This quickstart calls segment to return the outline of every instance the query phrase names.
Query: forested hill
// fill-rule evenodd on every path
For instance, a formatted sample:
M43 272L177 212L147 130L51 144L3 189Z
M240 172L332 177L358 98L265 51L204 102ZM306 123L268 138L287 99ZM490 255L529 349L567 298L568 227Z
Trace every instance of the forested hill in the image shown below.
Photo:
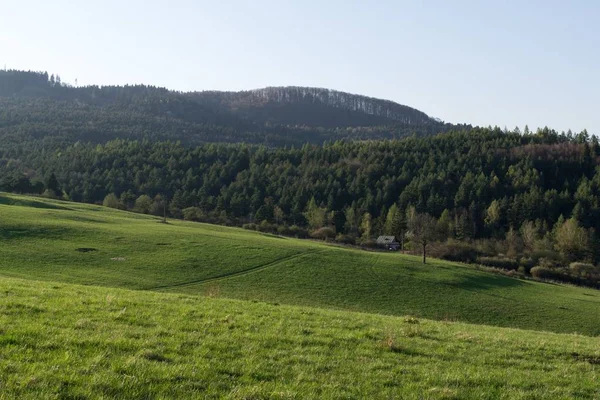
M0 141L14 145L36 142L64 145L79 141L101 143L115 139L138 139L179 141L191 145L210 142L232 143L239 142L266 144L270 146L315 144L342 139L388 139L436 134L458 128L464 129L470 127L442 123L420 111L393 102L324 89L292 87L270 88L240 92L217 92L213 91L181 93L151 86L97 86L75 87L62 83L60 77L36 72L12 71L0 71Z
M218 101L220 105L224 105L236 114L252 120L283 125L297 125L318 126L330 128L354 126L369 126L403 124L407 126L440 128L441 123L418 110L391 101L383 100L326 89L301 87L271 87L252 91L232 92L202 92L191 95L203 104Z

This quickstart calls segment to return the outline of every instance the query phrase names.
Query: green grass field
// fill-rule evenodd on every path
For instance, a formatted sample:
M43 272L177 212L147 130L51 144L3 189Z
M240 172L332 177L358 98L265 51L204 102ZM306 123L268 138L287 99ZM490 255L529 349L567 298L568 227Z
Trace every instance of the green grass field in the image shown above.
M136 291L7 278L0 280L0 399L165 399L169 398L288 399L365 399L382 398L417 399L600 399L600 338L568 334L559 334L320 309L186 295Z
M0 399L126 399L206 398L257 399L347 399L384 398L413 399L600 399L600 291L520 280L483 272L464 265L433 260L424 266L417 257L367 252L211 225L172 221L164 225L156 218L88 205L0 194Z
M0 202L0 276L121 288L204 295L392 315L411 315L424 318L566 333L578 333L594 336L600 335L600 291L520 280L476 270L464 265L434 260L423 266L417 257L352 250L312 242L260 234L239 229L178 221L162 224L156 218L88 205L1 194Z

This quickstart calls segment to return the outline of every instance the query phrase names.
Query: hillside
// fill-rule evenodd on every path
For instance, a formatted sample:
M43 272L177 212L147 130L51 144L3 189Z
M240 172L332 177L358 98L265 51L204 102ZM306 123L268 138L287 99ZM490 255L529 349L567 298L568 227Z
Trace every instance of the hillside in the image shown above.
M381 234L405 237L415 216L428 214L435 219L436 257L455 261L476 262L527 275L535 268L547 278L600 288L600 156L600 143L586 132L561 134L549 129L521 133L477 128L469 131L393 141L341 141L318 146L305 145L298 148L269 148L244 144L206 144L191 148L180 143L118 140L101 145L80 143L55 149L22 147L17 151L0 154L0 191L37 194L159 215L166 209L170 216L196 221L243 226L267 232L335 239L339 243L368 245Z
M383 125L403 124L414 127L431 126L441 126L440 122L415 109L389 101L320 88L294 87L271 87L252 91L232 92L224 92L212 91L189 94L191 97L202 103L225 106L233 112L247 119L271 124L288 125L304 125L329 128L357 126L361 127Z
M4 278L0 279L0 350L1 399L100 398L127 398L334 399L342 398L465 399L597 398L600 394L598 387L599 339L595 338L452 323L295 307L257 302L245 302L184 295L175 295Z
M217 92L213 91L182 93L151 86L103 86L73 87L46 73L15 71L0 71L0 137L5 147L42 142L53 146L85 141L100 143L119 138L126 139L170 140L192 145L209 142L241 142L274 145L298 145L343 139L370 139L397 138L412 135L429 135L453 129L454 125L442 123L415 109L388 101L324 89L291 87L271 88L240 92Z
M395 315L412 315L416 317L548 331L600 335L599 315L600 291L515 279L480 271L460 264L433 260L425 266L415 257L384 253L372 253L225 227L172 220L169 224L161 224L157 218L94 206L3 194L0 199L1 276L132 289L218 296L249 300Z

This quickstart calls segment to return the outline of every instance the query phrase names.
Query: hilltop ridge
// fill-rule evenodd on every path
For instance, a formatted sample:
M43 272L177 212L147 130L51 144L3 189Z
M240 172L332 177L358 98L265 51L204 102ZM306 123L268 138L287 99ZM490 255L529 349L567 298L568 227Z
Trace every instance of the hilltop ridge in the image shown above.
M293 86L281 86L279 87L268 87L246 91L232 92L208 91L195 93L199 98L215 97L220 99L222 103L234 112L241 112L245 110L250 110L271 105L278 105L280 109L286 106L319 107L331 108L346 111L346 114L340 114L343 118L339 118L332 121L320 121L321 124L342 126L346 124L353 125L362 123L362 125L385 124L430 125L438 125L442 122L430 117L423 112L408 106L391 101L324 88ZM352 113L363 114L362 120L358 121ZM315 123L309 120L303 122ZM290 121L281 121L282 124Z
M65 144L81 141L100 143L119 138L125 139L172 140L191 145L210 142L243 143L258 143L273 146L316 144L343 139L360 140L395 139L413 135L422 136L471 127L444 123L416 109L390 101L328 89L296 87L272 87L240 92L207 91L197 92L178 92L159 87L143 85L74 87L61 81L60 77L43 72L10 71L0 71L0 140L18 144L42 140L47 142Z

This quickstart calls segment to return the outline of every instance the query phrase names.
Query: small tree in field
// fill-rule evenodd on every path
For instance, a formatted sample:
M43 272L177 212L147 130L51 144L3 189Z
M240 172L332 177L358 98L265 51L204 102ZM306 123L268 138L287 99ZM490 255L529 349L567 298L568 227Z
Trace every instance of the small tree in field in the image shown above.
M120 203L119 199L114 193L110 193L104 198L103 202L103 206L117 209L120 208Z
M135 207L134 209L138 212L145 213L143 214L148 214L150 213L153 201L149 196L144 194L144 195L139 196L135 202Z
M437 228L437 220L429 214L414 214L409 221L409 228L410 236L414 241L422 246L423 262L426 265L426 251L429 243L437 238L438 233Z

